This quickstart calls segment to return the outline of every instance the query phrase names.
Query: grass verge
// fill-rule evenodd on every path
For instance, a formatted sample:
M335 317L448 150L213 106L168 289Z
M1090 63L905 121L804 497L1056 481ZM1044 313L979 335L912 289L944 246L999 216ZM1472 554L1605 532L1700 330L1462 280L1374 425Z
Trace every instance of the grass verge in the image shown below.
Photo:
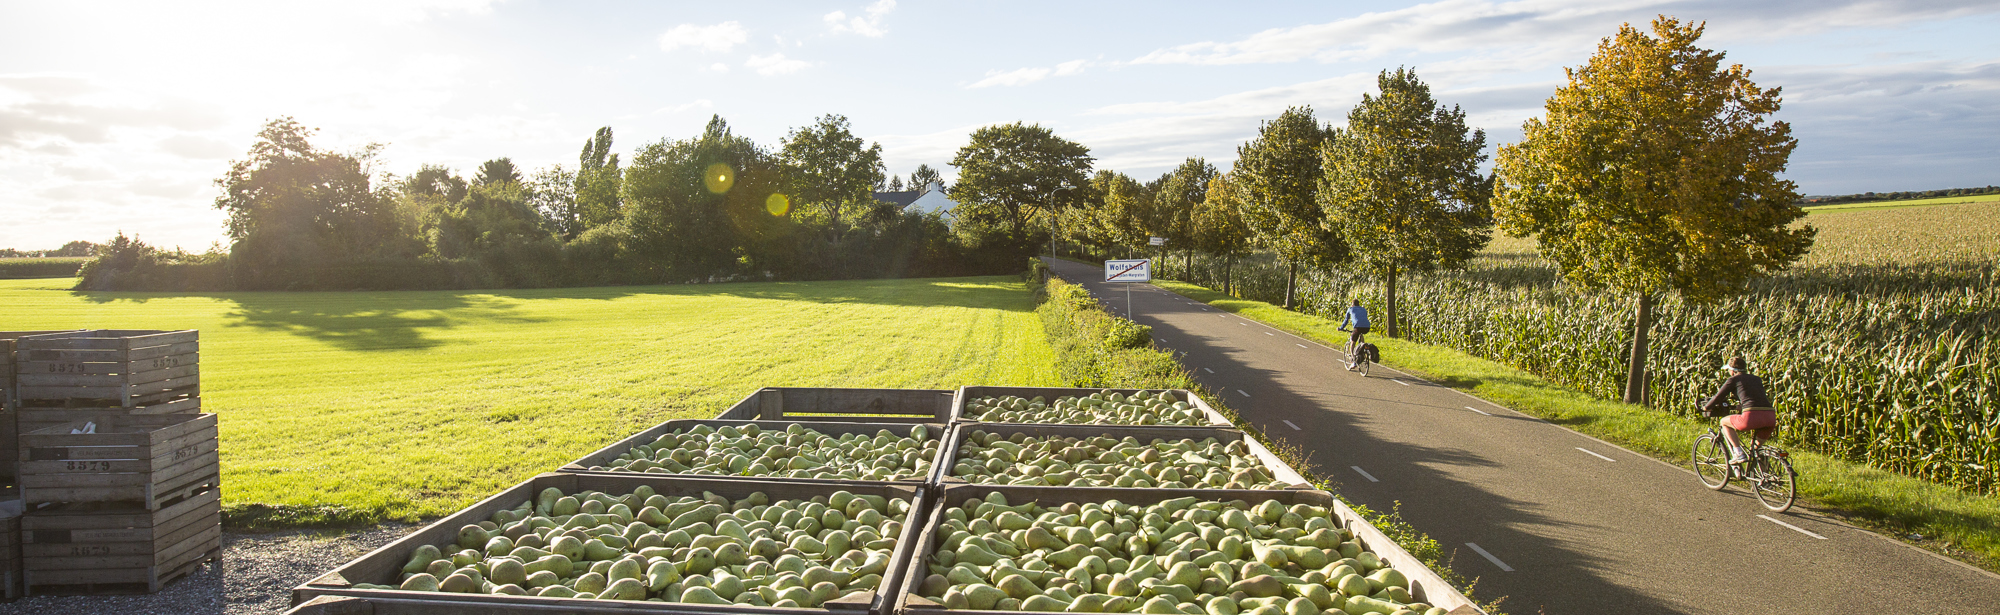
M1811 509L1992 571L2000 571L2000 498L1986 497L1811 452L1793 452L1801 503ZM1692 439L1708 429L1709 423L1668 415L1637 406L1593 397L1549 382L1520 370L1448 348L1377 336L1370 339L1382 350L1386 364L1563 426L1675 464L1686 464ZM1156 281L1155 285L1215 307L1337 348L1345 344L1346 334L1337 331L1337 323L1263 302L1235 298L1200 286L1172 281Z
M1023 282L1013 276L927 279L474 291L239 293L194 294L72 292L73 280L0 280L0 319L9 329L106 328L200 329L204 411L218 413L225 503L231 528L335 527L440 516L666 419L710 417L761 386L948 388L971 384L1055 385L1054 360Z

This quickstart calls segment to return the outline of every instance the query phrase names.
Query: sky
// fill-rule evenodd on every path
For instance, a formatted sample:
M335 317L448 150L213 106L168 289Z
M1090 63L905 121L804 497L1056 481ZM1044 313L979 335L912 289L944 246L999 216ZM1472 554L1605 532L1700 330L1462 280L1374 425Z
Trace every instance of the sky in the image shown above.
M1195 156L1226 169L1239 146L1290 105L1310 105L1321 119L1339 125L1382 69L1411 66L1446 105L1459 105L1493 147L1520 139L1520 126L1623 22L1642 26L1661 14L1709 24L1702 44L1749 68L1760 87L1781 87L1786 103L1775 119L1790 123L1799 142L1786 174L1806 195L2000 185L2000 36L2000 3L1868 1L1453 0L1419 3L1289 2L541 2L530 0L345 0L338 2L0 2L0 248L49 249L75 239L103 241L122 231L159 246L201 251L225 239L213 181L246 153L264 122L288 116L319 130L313 144L345 152L384 143L374 171L407 175L423 164L443 164L469 177L481 161L506 156L525 169L570 166L595 128L612 126L622 158L645 143L694 137L713 114L767 147L826 113L848 116L857 135L883 146L889 173L906 175L920 163L954 174L947 162L977 127L1019 121L1041 124L1090 148L1098 166L1148 180Z

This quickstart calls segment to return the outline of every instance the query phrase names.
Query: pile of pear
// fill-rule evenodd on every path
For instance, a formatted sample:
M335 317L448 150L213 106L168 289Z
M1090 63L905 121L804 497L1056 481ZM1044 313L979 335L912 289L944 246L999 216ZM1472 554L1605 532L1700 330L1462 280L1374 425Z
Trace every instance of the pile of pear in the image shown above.
M624 452L607 466L593 466L590 470L719 476L868 480L877 481L922 480L927 477L940 444L938 438L924 425L913 426L910 437L902 437L884 429L871 436L850 433L832 436L794 422L781 431L761 429L757 424L727 425L717 428L705 425L675 431Z
M397 586L357 584L356 588L590 599L811 608L846 597L869 598L881 586L911 505L908 500L840 491L811 499L771 501L762 491L734 501L705 491L700 498L662 496L645 485L624 496L591 491L569 495L554 487L543 490L535 500L493 513L487 521L462 526L454 543L416 546L403 569Z
M916 593L953 609L1043 612L1135 613L1203 615L1441 615L1445 610L1412 600L1407 577L1365 549L1323 507L1181 497L1141 507L1112 500L1101 503L1064 503L1049 509L1036 502L1011 504L998 492L946 509L932 551L926 554L927 577L914 584Z
M987 397L967 401L962 413L964 419L993 423L1144 425L1168 425L1201 426L1210 424L1204 412L1189 402L1178 401L1170 391L1139 391L1129 396L1116 392L1101 391L1084 397L1062 396L1051 405L1042 397L1027 399L1016 396Z
M1031 436L1018 432L1009 436L974 428L961 439L951 476L971 483L1038 486L1171 488L1282 489L1287 486L1275 480L1270 471L1252 455L1245 441L1237 440L1224 444L1215 438L1173 440L1156 438L1144 444L1136 438Z

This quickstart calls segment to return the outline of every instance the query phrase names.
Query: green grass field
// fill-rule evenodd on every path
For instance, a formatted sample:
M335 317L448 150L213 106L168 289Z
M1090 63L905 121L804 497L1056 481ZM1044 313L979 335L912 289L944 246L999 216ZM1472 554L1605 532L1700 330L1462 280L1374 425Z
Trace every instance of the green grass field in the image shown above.
M1022 283L1011 277L453 292L223 293L203 295L71 292L69 280L0 280L0 328L192 328L202 330L203 410L220 414L224 494L227 505L270 504L285 510L325 507L301 523L439 516L669 418L709 418L760 386L946 388L972 384L1052 385L1056 380L1051 352Z

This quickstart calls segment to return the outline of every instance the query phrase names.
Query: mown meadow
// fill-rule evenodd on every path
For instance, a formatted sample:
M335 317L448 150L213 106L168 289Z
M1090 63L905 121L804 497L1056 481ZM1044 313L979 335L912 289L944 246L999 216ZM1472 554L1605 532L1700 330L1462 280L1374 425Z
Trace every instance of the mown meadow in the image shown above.
M945 388L974 384L1054 385L1054 358L1021 280L1001 277L582 288L510 291L260 292L198 294L72 292L73 279L0 281L0 329L81 328L193 328L202 331L203 410L220 414L224 497L238 524L360 523L441 515L666 419L709 417L763 386Z

